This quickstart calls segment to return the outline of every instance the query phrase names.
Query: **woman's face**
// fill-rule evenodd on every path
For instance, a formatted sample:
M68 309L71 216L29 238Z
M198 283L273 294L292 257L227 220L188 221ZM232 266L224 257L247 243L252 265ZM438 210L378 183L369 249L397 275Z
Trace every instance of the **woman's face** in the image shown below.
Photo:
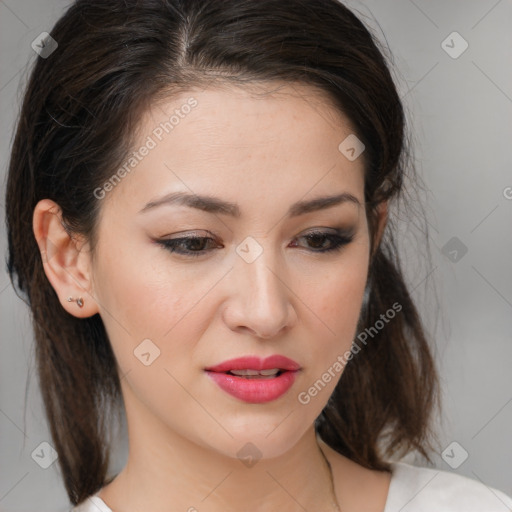
M364 206L363 156L356 158L343 141L353 133L348 123L309 88L284 86L278 94L256 96L240 88L212 89L187 93L151 109L143 120L133 159L96 194L101 202L98 244L92 266L93 293L119 365L129 429L141 436L169 433L233 457L249 441L266 457L274 457L290 449L313 424L342 374L338 363L354 340L366 281L369 256L369 235ZM280 373L278 377L236 377L204 370L231 359L253 356L263 359L278 354L297 363L299 370ZM326 196L343 196L322 208L296 206ZM268 365L282 369L287 365L276 360ZM210 203L198 203L198 196L209 196ZM307 392L316 382L322 390ZM330 370L331 380L321 377ZM164 199L176 193L174 201Z

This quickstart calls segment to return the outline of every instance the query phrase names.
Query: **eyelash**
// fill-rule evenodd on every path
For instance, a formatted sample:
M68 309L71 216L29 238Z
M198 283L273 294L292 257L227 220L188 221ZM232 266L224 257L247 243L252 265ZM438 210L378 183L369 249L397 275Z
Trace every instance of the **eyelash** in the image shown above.
M329 239L333 244L329 249L312 250L313 253L326 253L339 251L353 240L354 236L353 234L345 234L346 232L339 229L337 233L318 231L310 232L298 238L305 238L309 240L321 238ZM191 236L172 239L164 239L155 241L158 243L171 253L175 253L189 257L198 257L209 251L201 251L179 250L180 245L194 241L201 240L216 241L210 237L195 237Z

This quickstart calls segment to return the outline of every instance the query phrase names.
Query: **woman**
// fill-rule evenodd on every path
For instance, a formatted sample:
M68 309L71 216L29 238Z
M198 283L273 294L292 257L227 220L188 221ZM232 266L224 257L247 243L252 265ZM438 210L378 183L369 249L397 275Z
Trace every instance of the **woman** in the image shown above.
M46 411L69 499L77 511L167 511L286 510L394 512L400 510L501 511L512 502L505 494L463 477L390 460L414 451L428 459L433 437L430 423L438 401L437 377L425 332L402 275L389 214L390 204L404 194L407 148L402 105L383 56L366 27L337 0L93 1L76 1L58 22L45 44L54 49L37 62L28 85L12 151L7 190L9 272L32 307L38 365ZM110 425L121 403L127 415L129 458L119 475L108 474Z

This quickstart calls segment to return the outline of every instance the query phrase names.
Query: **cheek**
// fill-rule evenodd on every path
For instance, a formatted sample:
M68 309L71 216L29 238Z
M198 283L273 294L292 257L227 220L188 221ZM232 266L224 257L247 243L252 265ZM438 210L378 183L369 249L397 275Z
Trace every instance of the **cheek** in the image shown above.
M101 317L104 323L114 350L120 362L124 359L126 364L130 363L129 355L133 356L133 350L145 339L151 339L158 347L162 345L161 340L168 331L174 332L176 325L180 327L180 321L193 306L193 293L189 284L177 274L172 279L158 270L147 251L143 254L134 247L118 245L112 238L109 243L105 243L100 252L94 274L96 283L95 290Z
M307 348L310 352L314 343L314 348L304 375L303 384L298 391L297 399L311 417L317 417L320 413L341 377L347 362L347 356L355 338L367 275L364 257L360 257L359 263L353 262L349 265L348 260L335 271L330 272L329 279L316 287L316 295L310 296L308 304L313 304L312 310L316 312L315 325L309 326L311 342Z
M321 318L338 336L346 332L347 327L357 322L368 276L368 245L366 240L354 242L350 248L342 255L339 260L328 267L328 271L315 286L317 309Z
M366 281L366 272L364 268L358 271L354 270L349 275L343 274L339 276L333 275L331 279L326 283L322 287L319 291L318 308L320 318L338 335L342 334L347 330L342 327L357 321L364 292Z
M352 274L348 279L344 276L337 279L333 279L318 292L322 294L317 300L315 310L322 326L324 343L316 346L320 351L318 360L321 366L334 361L338 355L342 354L351 347L356 332L364 290L366 275L364 271L360 274Z
M349 350L357 333L357 328L367 277L367 260L366 244L354 246L350 253L346 252L346 258L340 258L339 265L333 265L326 276L312 289L315 293L307 295L308 299L306 302L317 317L316 326L312 331L325 333L321 337L323 342L316 345L318 360L316 367L316 372L323 371L335 361L338 356Z
M165 251L132 248L121 251L109 250L109 255L101 260L101 265L97 270L98 282L103 283L98 291L101 314L117 361L123 374L130 371L130 379L138 383L135 387L160 389L163 383L151 380L157 379L157 375L164 379L165 387L173 389L174 382L164 370L169 370L180 382L189 377L190 367L200 366L201 360L195 349L211 322L212 308L207 296L214 293L214 284L222 276L212 272L185 270L171 263ZM150 360L156 355L154 361L147 368L137 356L148 352ZM179 387L173 390L181 397Z

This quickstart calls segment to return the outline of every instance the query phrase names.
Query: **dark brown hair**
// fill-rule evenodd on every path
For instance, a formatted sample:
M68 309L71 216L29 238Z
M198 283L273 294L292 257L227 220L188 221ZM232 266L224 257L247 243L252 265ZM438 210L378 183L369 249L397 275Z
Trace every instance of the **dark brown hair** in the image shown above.
M50 31L59 46L48 58L37 58L27 85L12 149L6 195L6 206L9 252L7 262L11 280L28 300L34 325L38 371L45 408L68 494L73 504L78 504L105 484L109 461L109 414L121 403L120 377L104 326L99 314L81 320L65 312L45 274L39 249L32 231L32 215L37 202L46 197L59 204L68 231L86 236L94 249L100 203L92 192L105 183L129 152L143 111L156 101L188 89L217 82L241 85L267 81L307 84L322 92L352 122L356 135L364 144L366 211L372 236L376 227L376 206L382 201L402 198L405 176L412 176L404 111L382 49L376 38L350 10L335 0L77 0ZM380 243L374 246L370 262L368 302L359 319L358 332L375 325L384 312L399 302L402 310L349 362L331 398L314 425L322 439L337 451L367 468L388 469L387 456L416 450L427 459L432 437L431 417L439 398L437 377L425 330L405 282L390 218Z

